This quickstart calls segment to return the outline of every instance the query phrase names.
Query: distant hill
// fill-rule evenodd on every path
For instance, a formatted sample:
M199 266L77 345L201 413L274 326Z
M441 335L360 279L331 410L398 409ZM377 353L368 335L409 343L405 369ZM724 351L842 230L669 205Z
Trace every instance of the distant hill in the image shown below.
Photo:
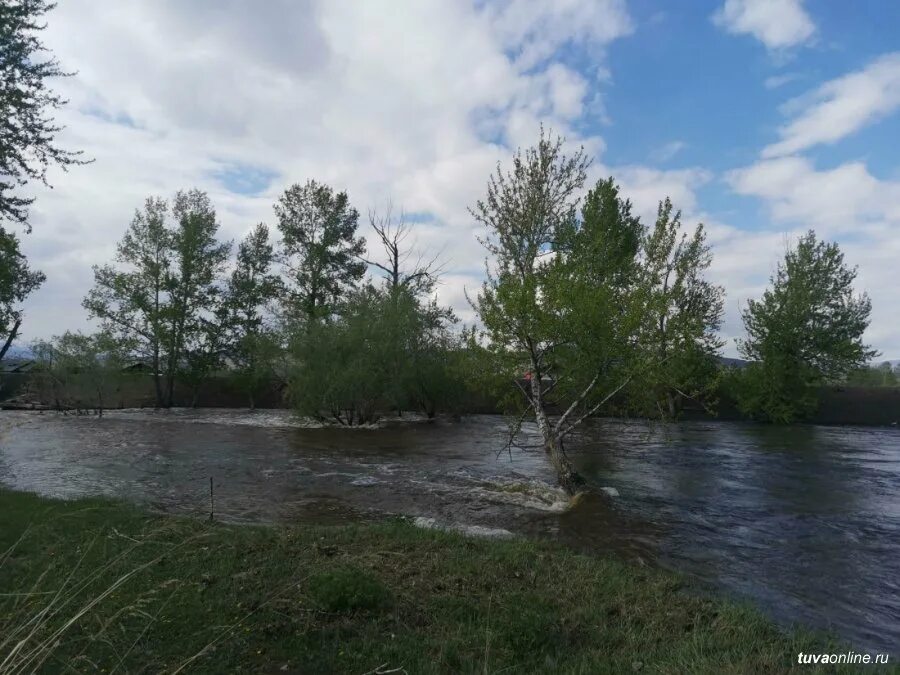
M721 356L717 358L721 364L727 367L741 368L745 368L750 362L744 359L737 358L731 357L723 357Z
M28 359L33 358L34 355L28 347L12 345L6 354L4 358L15 359Z

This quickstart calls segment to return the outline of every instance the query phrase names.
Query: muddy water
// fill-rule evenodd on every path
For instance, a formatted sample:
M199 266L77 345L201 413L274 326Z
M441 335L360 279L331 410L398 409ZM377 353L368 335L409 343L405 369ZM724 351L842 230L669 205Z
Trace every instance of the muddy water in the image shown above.
M900 431L803 426L787 429L729 423L686 423L670 426L606 421L595 423L571 444L576 463L596 486L609 488L619 496L587 499L568 512L541 453L501 453L506 427L501 417L472 417L458 423L391 422L379 429L309 429L284 411L166 411L116 411L101 419L32 413L0 413L0 484L60 497L100 494L120 497L170 512L206 516L210 509L210 476L213 480L213 508L217 518L241 522L343 522L395 514L558 539L587 551L613 551L685 572L700 586L750 599L782 623L798 622L835 631L857 649L900 652Z

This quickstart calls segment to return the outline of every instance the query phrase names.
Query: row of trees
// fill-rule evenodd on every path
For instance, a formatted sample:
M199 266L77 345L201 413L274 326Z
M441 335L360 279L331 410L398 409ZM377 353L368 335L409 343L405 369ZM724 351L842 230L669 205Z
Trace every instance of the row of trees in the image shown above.
M206 193L198 190L179 191L170 202L153 196L135 214L110 264L94 267L95 284L82 304L102 328L96 336L67 333L34 347L51 382L54 400L82 407L100 407L111 398L109 389L122 379L114 374L135 364L145 364L153 383L157 406L167 407L176 402L176 381L188 386L195 395L211 374L226 369L238 383L253 408L257 394L279 380L287 384L290 398L304 414L351 424L371 422L383 409L420 410L430 415L459 399L462 379L454 364L464 336L451 329L457 318L432 298L440 271L437 259L413 258L412 225L390 213L369 215L383 254L370 260L364 239L357 234L360 216L343 193L311 180L288 188L274 206L280 240L274 243L267 225L258 223L238 245L236 259L229 271L231 242L220 241L217 215ZM381 281L365 278L369 268L383 272ZM94 394L95 406L83 405L86 391Z
M675 416L678 402L687 398L709 401L719 378L716 355L723 344L717 334L723 311L723 289L704 279L712 259L702 225L684 233L668 198L660 203L655 224L647 226L632 214L631 204L622 198L612 179L599 182L579 201L589 162L581 150L565 156L562 141L542 134L537 146L516 154L509 171L498 169L488 182L486 197L475 205L471 214L486 227L487 278L473 303L484 326L492 359L510 378L523 367L528 375L510 443L514 444L522 419L533 418L540 433L540 443L555 468L562 486L573 493L583 482L569 460L563 443L584 420L623 399L632 410L646 415ZM761 300L751 300L743 314L747 337L739 343L742 353L753 362L736 376L739 405L747 414L785 423L809 413L815 405L815 389L821 383L843 379L877 355L862 340L872 307L867 296L853 294L856 270L847 266L837 245L820 242L811 230L787 253Z
M178 192L170 202L151 197L135 215L110 264L94 268L95 283L83 305L103 329L97 335L65 334L34 349L46 365L54 392L66 392L70 375L102 411L112 380L137 357L149 365L157 406L173 405L177 379L195 391L216 369L229 368L243 384L251 407L261 386L277 377L288 382L288 394L301 412L351 425L372 421L381 409L419 409L431 415L479 387L517 382L522 393L511 445L523 420L531 416L563 486L574 491L581 483L566 454L564 442L588 416L623 403L634 412L672 417L686 398L709 401L716 386L723 290L704 278L712 260L702 225L684 233L677 210L664 199L653 224L641 224L611 178L597 182L582 201L590 159L580 150L566 157L562 141L542 133L537 146L516 154L508 171L497 170L471 213L486 229L486 281L472 302L484 331L454 331L455 316L432 297L439 270L436 260L412 259L408 224L370 214L385 257L372 261L357 230L360 217L345 194L313 181L288 188L275 206L279 243L261 223L239 244L235 265L230 269L231 242L220 241L216 213L206 193L196 190ZM739 348L754 363L735 377L740 406L750 415L788 422L812 410L815 386L858 372L876 353L861 341L872 308L867 297L853 294L856 271L846 266L837 245L820 242L811 231L785 256L763 298L749 302L743 315L747 336ZM33 200L17 191L32 181L45 181L47 168L85 163L79 154L57 147L52 112L66 103L44 85L46 79L67 76L39 42L40 18L54 6L44 0L0 4L0 198L0 219L30 228L27 210ZM0 359L20 333L20 302L43 282L44 275L29 268L15 234L0 227ZM365 278L369 268L384 272L380 282Z
M493 383L527 382L526 406L556 449L581 419L605 408L674 418L685 399L712 406L720 377L717 357L724 291L704 278L712 260L702 224L687 232L669 199L661 201L654 224L643 224L611 178L597 182L581 201L589 160L580 151L570 158L562 154L562 140L542 135L537 146L515 156L512 171L491 177L486 198L473 206L472 215L487 228L487 281L473 303L485 330L459 331L452 311L432 299L440 268L436 258L414 257L410 225L390 212L368 215L383 255L373 258L358 233L359 215L346 194L314 181L289 187L274 206L280 241L275 243L266 224L258 224L238 246L235 263L229 265L232 243L220 241L216 211L204 191L179 191L170 202L153 197L134 216L111 264L94 267L95 284L83 304L103 329L94 337L68 333L35 349L48 366L92 373L109 388L113 364L146 363L152 376L157 406L172 406L179 379L195 394L214 371L229 370L254 407L257 394L278 380L288 383L291 400L304 413L349 424L370 422L383 410L420 410L432 416L438 409L460 407L464 395L485 386L485 372ZM870 302L851 291L856 272L846 266L837 245L821 243L811 231L789 252L762 299L750 301L744 314L747 337L739 347L754 364L732 378L741 409L754 417L788 422L812 411L816 385L845 377L875 355L859 339L868 322ZM19 258L13 275L36 286L43 279ZM547 410L565 410L550 427ZM369 269L382 273L380 282L365 278ZM98 401L111 399L95 386Z

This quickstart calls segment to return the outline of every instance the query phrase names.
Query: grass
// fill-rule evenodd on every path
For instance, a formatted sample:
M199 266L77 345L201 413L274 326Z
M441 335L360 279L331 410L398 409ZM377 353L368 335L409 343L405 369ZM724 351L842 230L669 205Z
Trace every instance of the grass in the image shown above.
M490 673L687 673L783 672L795 665L797 652L845 651L822 638L807 633L784 634L750 608L692 596L675 576L612 559L582 556L544 542L475 540L448 533L417 529L403 522L334 527L264 527L230 526L149 514L120 503L103 500L55 501L20 492L0 491L0 672L109 672Z

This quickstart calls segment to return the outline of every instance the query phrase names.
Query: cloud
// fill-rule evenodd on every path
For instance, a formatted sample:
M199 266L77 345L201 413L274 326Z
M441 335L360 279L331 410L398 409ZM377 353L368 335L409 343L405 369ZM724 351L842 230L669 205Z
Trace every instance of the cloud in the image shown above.
M769 158L795 153L817 145L833 143L857 131L866 125L882 119L900 108L900 52L894 52L880 57L861 70L827 82L811 92L789 102L784 108L785 112L794 116L793 120L779 130L780 141L766 147L763 151L763 157Z
M776 89L800 78L800 75L796 73L786 73L784 74L769 77L764 80L764 85L766 89Z
M609 44L634 30L622 0L547 3L522 0L482 4L429 1L355 3L343 0L277 0L254 6L238 0L136 3L72 0L52 11L44 38L64 67L78 74L55 84L70 103L58 116L66 128L59 139L66 147L84 150L95 163L50 175L54 190L37 190L32 233L23 244L34 266L48 274L47 284L28 301L26 340L87 326L80 301L92 284L91 265L108 261L134 212L148 195L170 196L178 189L196 186L208 191L218 211L223 237L238 238L258 221L273 222L272 203L288 184L314 178L346 190L361 213L391 197L396 207L430 216L430 225L419 228L422 246L445 251L449 269L459 273L443 286L442 295L459 300L461 278L478 273L482 256L466 207L482 195L489 172L517 146L533 144L541 122L596 154L605 146L599 136L578 132L585 118L603 110L597 78L605 73L604 53ZM559 57L584 51L594 70L576 70Z
M687 147L687 142L676 140L667 143L656 149L651 153L651 157L652 161L659 163L667 162L680 152Z
M493 26L506 48L514 54L518 66L527 69L552 56L561 44L569 42L590 47L602 54L603 47L614 40L633 32L634 27L623 0L594 0L588 3L577 0L558 0L549 3L542 0L508 0L489 6L487 10Z
M804 44L815 34L816 26L804 9L802 0L726 0L723 6L712 15L713 23L729 33L751 35L762 42L770 50L780 50Z

